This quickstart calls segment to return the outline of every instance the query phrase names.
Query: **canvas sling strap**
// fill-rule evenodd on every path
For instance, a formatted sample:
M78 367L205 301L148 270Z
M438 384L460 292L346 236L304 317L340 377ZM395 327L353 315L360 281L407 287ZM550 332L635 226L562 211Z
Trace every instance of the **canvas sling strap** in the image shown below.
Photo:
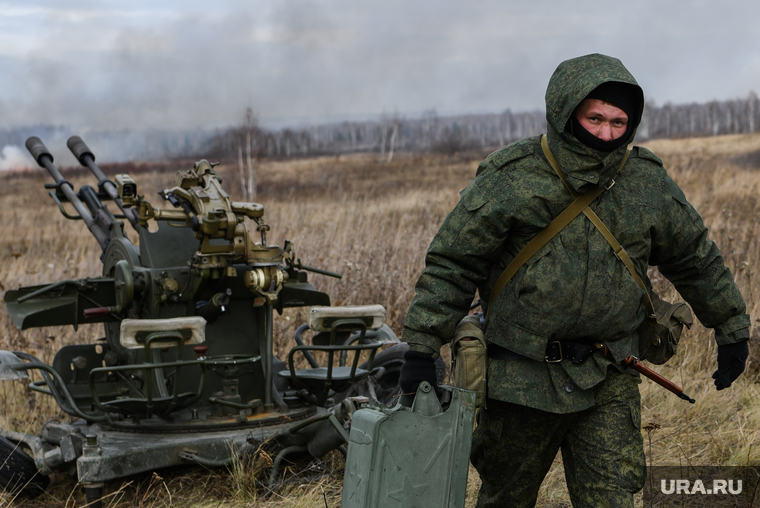
M566 180L553 155L549 149L545 134L541 140L542 148L547 159L552 167L570 191L575 200L548 225L545 229L540 232L525 246L509 264L498 278L491 292L486 312L490 311L492 305L503 288L522 266L526 262L542 247L578 215L583 212L590 218L612 246L618 258L621 251L627 260L626 266L642 288L644 283L636 273L631 261L623 249L588 205L602 193L614 185L614 178L609 184L587 192L579 196ZM627 160L630 152L627 151L618 169L619 174ZM651 301L648 301L647 310L653 314L653 306L650 310ZM617 248L613 245L612 240L617 244ZM591 216L596 217L597 224ZM604 234L606 230L609 237Z
M654 307L649 293L643 281L637 272L629 256L625 250L616 239L611 232L591 208L587 208L582 211L596 227L611 246L616 257L621 260L640 288L645 291L647 297L644 304L650 317L655 317L655 312ZM558 164L548 146L545 134L541 141L542 148L550 164L571 194L577 198L577 194L566 178L564 173ZM618 170L618 174L629 157L630 151L628 150L625 155L621 164ZM615 183L614 178L609 186L605 187L608 189Z

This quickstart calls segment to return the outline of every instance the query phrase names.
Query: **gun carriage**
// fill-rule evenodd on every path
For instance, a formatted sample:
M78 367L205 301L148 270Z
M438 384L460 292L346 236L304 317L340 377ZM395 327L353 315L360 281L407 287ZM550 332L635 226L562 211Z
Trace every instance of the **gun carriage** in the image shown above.
M0 379L27 378L29 370L38 370L42 377L28 385L36 392L52 396L70 421L48 421L38 436L0 429L0 482L11 488L45 488L49 473L60 470L79 477L89 501L100 499L104 482L132 474L182 464L227 465L238 455L255 450L264 441L273 437L283 448L273 464L272 481L276 479L281 458L296 451L319 457L336 448L344 452L350 416L368 396L386 400L396 387L405 347L383 321L385 310L380 306L330 307L330 297L310 284L307 271L338 278L341 275L302 264L289 240L282 247L268 244L263 205L231 201L213 165L204 159L177 173L175 186L158 194L170 207L158 208L139 194L136 183L127 175L117 175L111 182L95 162L94 154L76 135L67 141L72 154L98 179L97 189L85 184L77 192L54 164L54 158L38 138L30 138L26 144L37 163L51 174L56 183L46 185L50 196L68 219L83 221L101 247L102 275L7 291L5 305L18 328L103 323L105 335L94 344L72 344L59 348L50 366L25 351L0 351ZM285 308L312 306L309 322L295 332L296 345L283 360L273 355L273 318ZM126 221L140 238L136 246L124 232ZM327 353L328 362L320 367L313 352ZM303 337L310 328L314 342L307 345ZM397 344L376 354L380 346Z

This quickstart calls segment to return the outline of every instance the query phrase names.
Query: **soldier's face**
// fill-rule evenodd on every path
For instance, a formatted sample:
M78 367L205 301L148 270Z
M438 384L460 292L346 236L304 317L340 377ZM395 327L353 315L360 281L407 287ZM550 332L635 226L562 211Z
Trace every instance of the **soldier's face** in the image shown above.
M595 136L604 141L610 141L621 137L626 131L628 123L628 116L623 110L611 104L602 101L598 99L585 99L576 109L575 113L578 121L585 129Z

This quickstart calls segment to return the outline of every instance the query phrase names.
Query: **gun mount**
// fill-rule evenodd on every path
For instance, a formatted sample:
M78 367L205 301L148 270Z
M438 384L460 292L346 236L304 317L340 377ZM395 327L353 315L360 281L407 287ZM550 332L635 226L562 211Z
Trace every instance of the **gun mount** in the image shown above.
M74 155L98 180L97 190L87 184L76 191L54 164L54 158L38 137L28 138L26 145L36 160L56 181L45 187L65 218L84 221L101 248L102 275L7 291L5 304L18 328L103 323L105 336L94 344L76 344L60 347L50 366L24 351L0 351L0 380L25 378L30 370L38 370L42 379L30 382L30 389L54 397L60 409L72 417L72 423L50 421L38 436L0 429L0 454L32 462L31 473L17 473L27 485L44 484L52 471L65 471L78 477L91 501L100 498L103 482L136 473L179 464L225 465L270 437L280 440L288 450L323 454L335 448L345 451L347 421L367 395L385 398L395 388L405 346L400 344L375 355L380 347L399 340L382 321L385 313L381 306L331 308L329 296L317 290L308 280L307 271L338 277L336 273L303 265L289 240L282 247L269 245L263 205L231 201L213 164L201 159L192 169L178 171L174 187L158 192L167 207L151 205L129 175L117 175L111 182L96 164L94 153L76 135L67 142ZM284 362L273 355L273 311L312 305L313 325L300 327L295 338L298 344ZM310 351L327 351L328 364L320 368ZM301 337L307 327L315 331L314 345L306 345ZM124 232L125 220L140 238L136 246ZM309 368L296 368L295 353L300 351ZM31 451L31 458L16 448L20 443ZM369 352L369 359L359 364L361 351ZM0 480L8 481L8 471L0 469ZM354 353L353 365L347 365L348 354ZM346 398L352 391L363 397Z

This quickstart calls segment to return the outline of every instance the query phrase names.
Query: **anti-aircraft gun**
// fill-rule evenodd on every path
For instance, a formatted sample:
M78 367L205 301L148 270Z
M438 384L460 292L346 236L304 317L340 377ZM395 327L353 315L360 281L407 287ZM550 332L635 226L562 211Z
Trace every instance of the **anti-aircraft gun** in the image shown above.
M254 450L270 437L283 447L274 462L272 481L285 454L298 451L319 457L336 448L345 453L349 418L367 395L383 400L395 390L405 345L398 344L375 355L382 345L399 341L383 320L385 312L381 306L331 307L329 297L309 283L307 272L339 277L336 273L303 265L289 240L282 247L269 245L263 205L231 201L213 164L205 160L177 173L175 186L158 193L170 206L162 209L151 204L128 175L117 175L111 182L95 162L94 153L76 135L67 141L72 153L98 180L97 189L85 184L77 192L54 164L54 158L37 137L28 138L26 145L36 161L56 180L45 187L65 218L83 221L101 246L102 275L7 291L5 304L18 328L103 323L105 334L94 344L71 344L59 349L50 366L25 351L0 351L0 379L28 378L28 370L38 370L42 379L30 382L31 390L52 396L62 411L71 416L70 422L48 421L38 436L0 429L0 482L13 487L45 487L49 473L60 470L77 476L91 502L101 498L103 482L133 474L181 464L226 465L237 455ZM297 344L282 361L273 355L273 311L311 305L309 324L299 327L295 337ZM126 220L140 238L136 246L124 230ZM327 365L319 366L312 351L326 352ZM314 331L313 344L306 344L302 336L307 329ZM116 214L106 204L116 204Z

